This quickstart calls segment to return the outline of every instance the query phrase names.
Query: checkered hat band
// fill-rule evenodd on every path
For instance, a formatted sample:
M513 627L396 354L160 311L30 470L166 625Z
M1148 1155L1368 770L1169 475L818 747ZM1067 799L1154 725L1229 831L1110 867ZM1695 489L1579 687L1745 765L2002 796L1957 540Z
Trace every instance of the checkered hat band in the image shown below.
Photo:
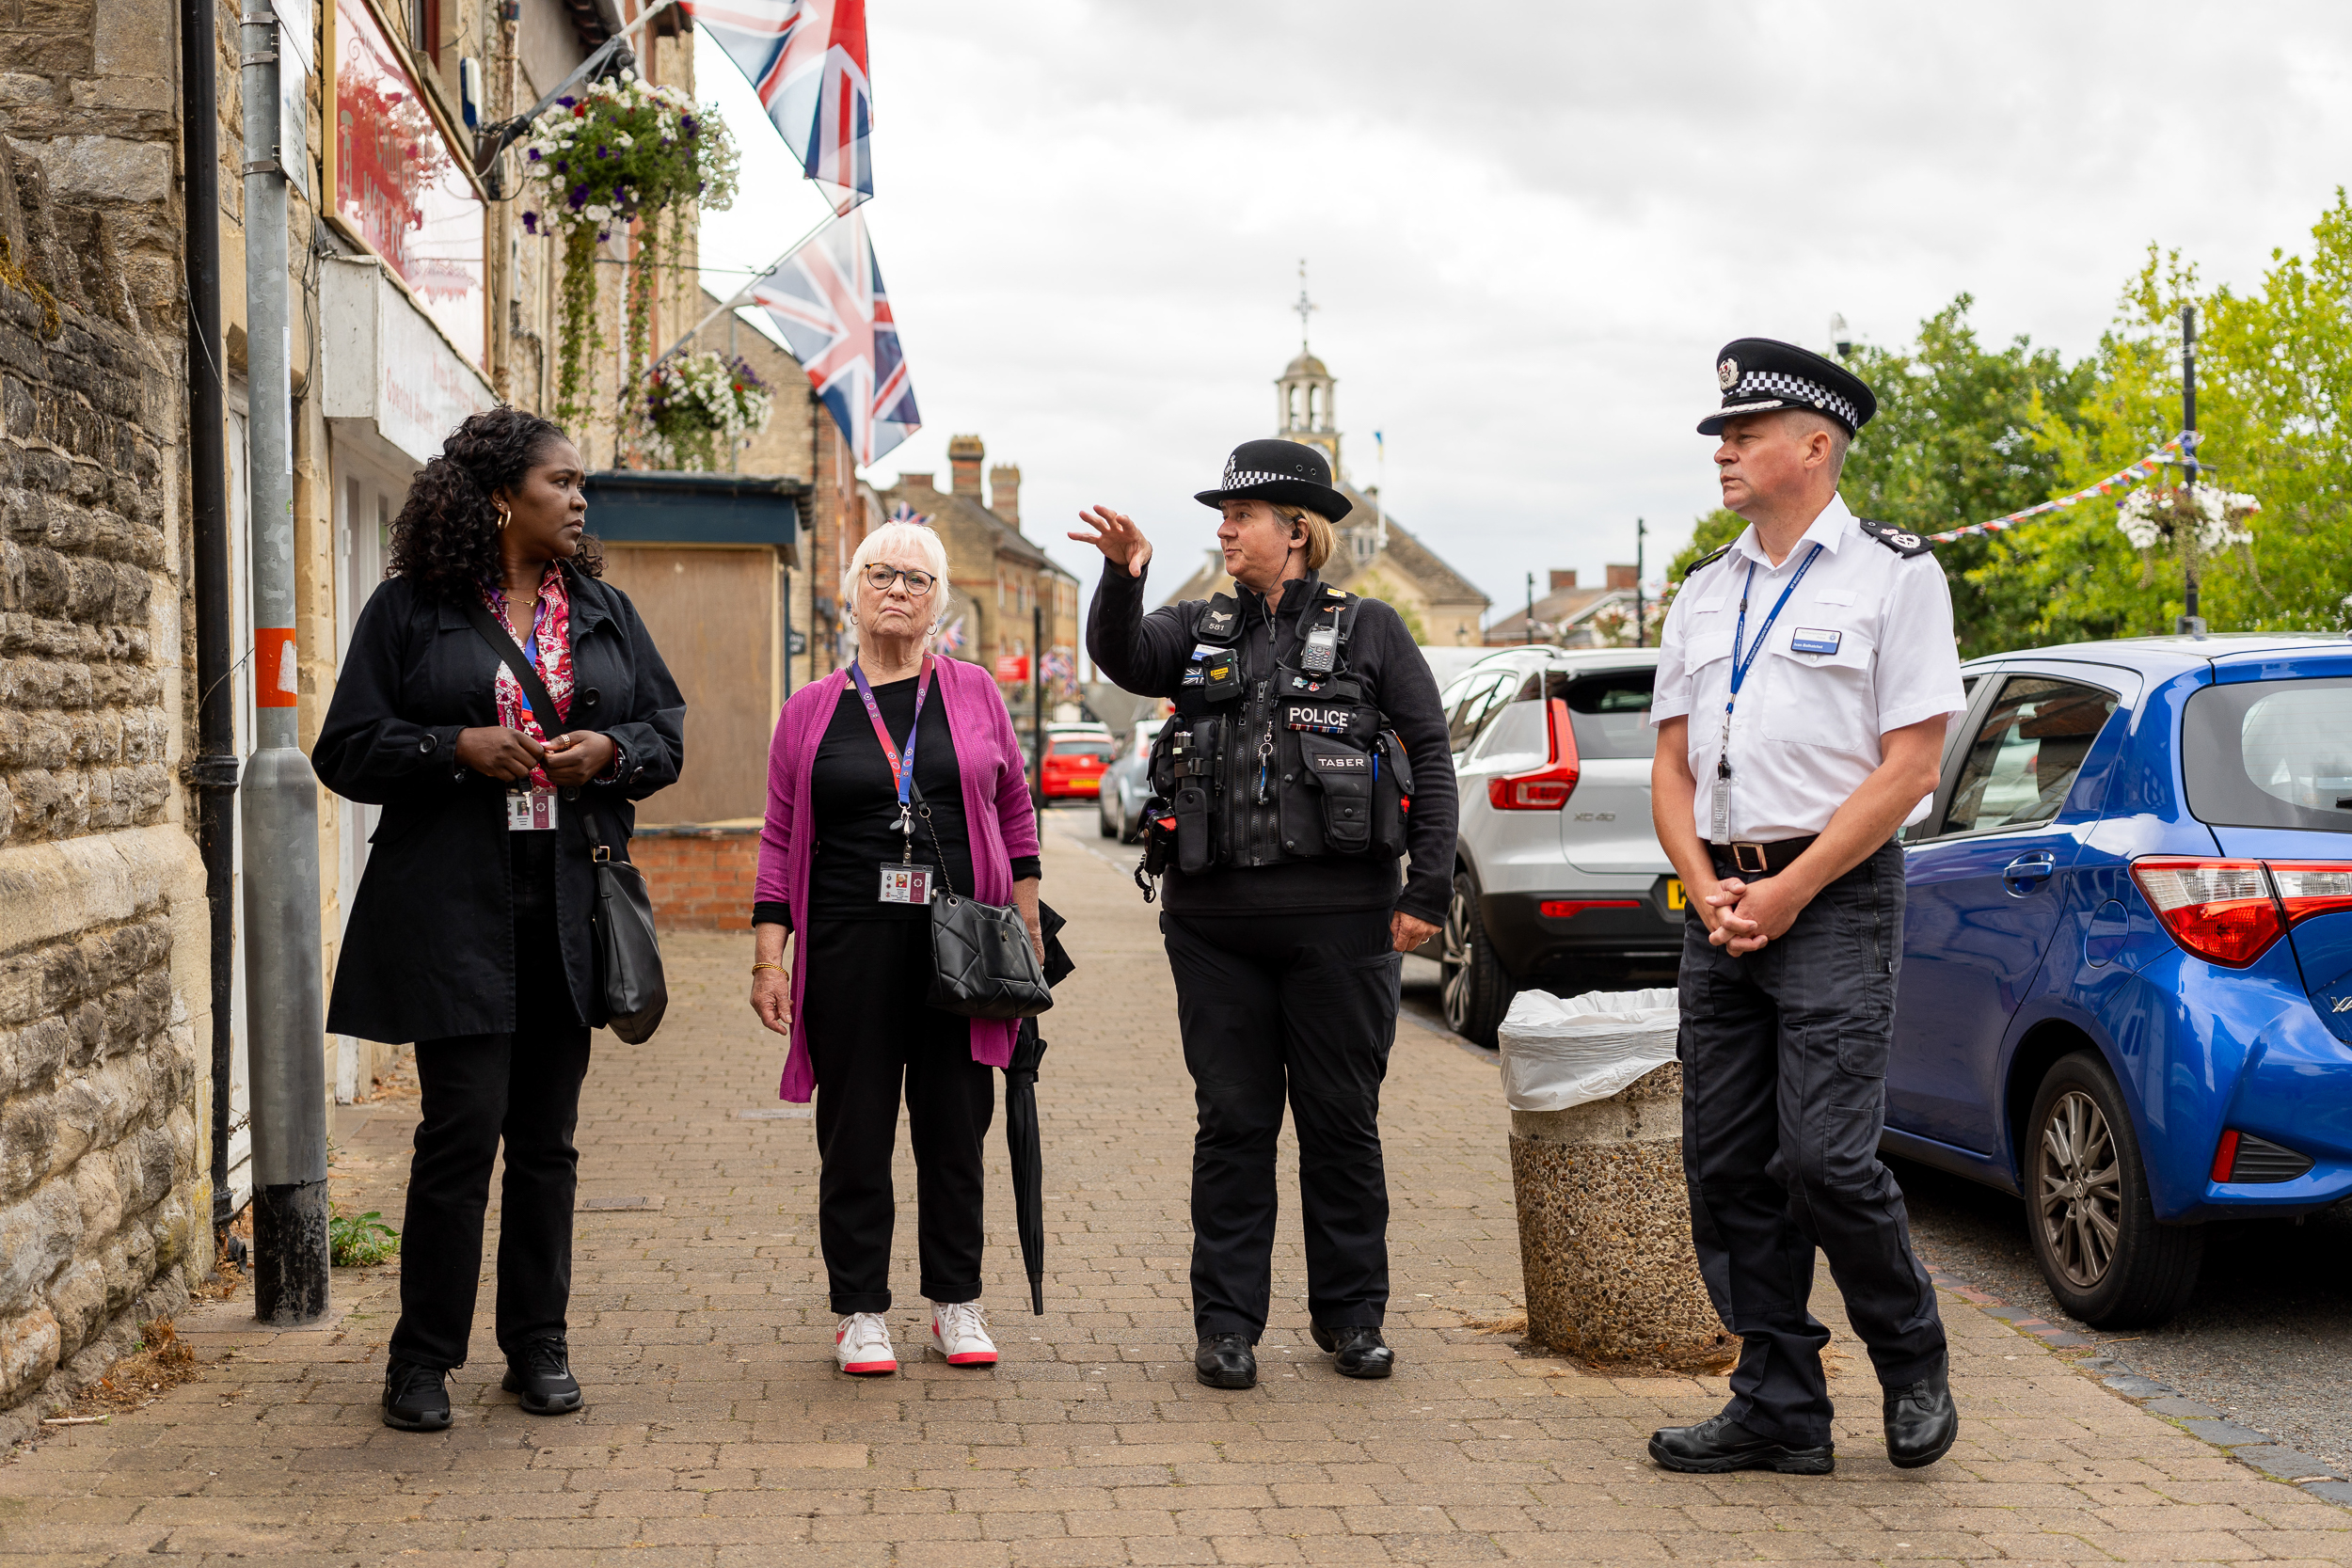
M1835 415L1851 429L1859 425L1858 413L1851 402L1807 379L1778 372L1752 372L1745 373L1726 400L1725 413L1732 411L1732 404L1770 396L1803 402L1823 412Z
M1244 470L1229 465L1225 471L1220 488L1234 489L1295 479L1301 476L1289 475L1257 470Z

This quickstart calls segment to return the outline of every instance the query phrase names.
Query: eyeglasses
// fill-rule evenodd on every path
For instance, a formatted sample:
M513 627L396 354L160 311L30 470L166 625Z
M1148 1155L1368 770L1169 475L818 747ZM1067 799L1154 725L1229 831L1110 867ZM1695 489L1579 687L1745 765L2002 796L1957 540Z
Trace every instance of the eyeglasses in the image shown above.
M918 598L927 596L936 580L931 574L918 569L897 568L882 563L871 563L865 569L864 579L867 586L882 592L888 592L901 578L910 595Z

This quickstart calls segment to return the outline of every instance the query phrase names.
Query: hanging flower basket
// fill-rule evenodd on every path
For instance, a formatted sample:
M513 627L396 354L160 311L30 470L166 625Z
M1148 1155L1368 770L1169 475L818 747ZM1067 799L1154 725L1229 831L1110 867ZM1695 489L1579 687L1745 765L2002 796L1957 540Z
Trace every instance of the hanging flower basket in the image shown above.
M642 225L629 281L627 332L632 384L646 356L657 270L680 263L691 227L680 214L664 223L662 214L688 203L723 210L736 193L737 150L723 121L676 88L648 84L626 71L619 81L598 81L577 97L563 97L533 123L523 155L539 205L521 214L527 230L555 237L563 248L556 418L574 425L589 412L589 367L604 345L597 320L596 247L635 222Z
M642 414L646 455L660 467L702 470L715 469L746 438L765 430L772 411L772 392L746 361L711 351L671 358L649 372Z
M2227 492L2216 486L2200 483L2192 487L2184 485L2141 487L2129 492L2119 505L2117 527L2144 557L2143 584L2153 581L2155 550L2167 546L2191 562L2231 547L2250 546L2254 534L2241 524L2260 509L2260 502L2250 494Z

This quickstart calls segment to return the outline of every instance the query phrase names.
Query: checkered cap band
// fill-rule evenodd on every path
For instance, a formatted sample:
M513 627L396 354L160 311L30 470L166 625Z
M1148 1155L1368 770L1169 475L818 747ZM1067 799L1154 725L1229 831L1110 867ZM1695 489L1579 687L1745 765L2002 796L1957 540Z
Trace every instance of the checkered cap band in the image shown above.
M1224 472L1220 487L1228 490L1302 478L1304 476L1289 475L1251 469L1242 469L1229 463Z
M1780 372L1747 372L1725 398L1724 414L1737 413L1739 404L1774 398L1802 403L1837 418L1851 430L1858 428L1860 421L1855 405L1849 400L1806 378Z

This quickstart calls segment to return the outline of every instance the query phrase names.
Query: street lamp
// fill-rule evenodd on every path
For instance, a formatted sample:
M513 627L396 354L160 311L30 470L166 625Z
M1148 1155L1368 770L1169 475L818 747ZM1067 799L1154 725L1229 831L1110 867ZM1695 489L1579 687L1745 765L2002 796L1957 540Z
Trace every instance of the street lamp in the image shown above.
M1853 336L1842 313L1834 312L1829 323L1830 341L1836 354L1842 358L1850 357L1854 344Z

